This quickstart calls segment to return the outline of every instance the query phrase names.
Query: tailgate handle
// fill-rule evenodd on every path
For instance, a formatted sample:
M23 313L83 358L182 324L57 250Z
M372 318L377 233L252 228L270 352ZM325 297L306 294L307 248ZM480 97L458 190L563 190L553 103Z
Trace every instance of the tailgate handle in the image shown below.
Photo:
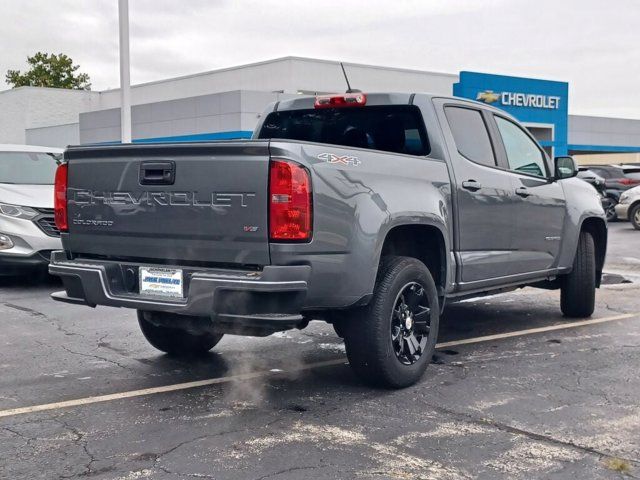
M175 181L175 162L171 161L147 161L140 164L139 181L140 185L172 185Z

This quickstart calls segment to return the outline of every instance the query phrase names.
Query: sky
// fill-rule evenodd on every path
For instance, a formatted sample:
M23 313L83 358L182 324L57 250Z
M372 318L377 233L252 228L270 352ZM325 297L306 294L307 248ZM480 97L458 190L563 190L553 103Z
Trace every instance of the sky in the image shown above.
M569 111L574 114L640 118L640 0L424 0L416 1L340 0L130 0L131 82L135 84L291 55L450 73L465 70L566 81L570 84ZM27 56L39 51L68 54L91 78L93 91L119 87L117 0L0 0L0 72L3 76L8 69L25 69Z

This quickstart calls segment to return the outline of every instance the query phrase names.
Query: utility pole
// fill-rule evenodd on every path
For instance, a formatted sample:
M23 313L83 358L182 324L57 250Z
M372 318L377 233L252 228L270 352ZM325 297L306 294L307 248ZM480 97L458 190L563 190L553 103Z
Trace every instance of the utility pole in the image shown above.
M128 0L118 0L119 24L119 48L120 70L121 126L121 143L131 143L132 139L131 134L131 108L130 85L130 61L129 38L129 11Z

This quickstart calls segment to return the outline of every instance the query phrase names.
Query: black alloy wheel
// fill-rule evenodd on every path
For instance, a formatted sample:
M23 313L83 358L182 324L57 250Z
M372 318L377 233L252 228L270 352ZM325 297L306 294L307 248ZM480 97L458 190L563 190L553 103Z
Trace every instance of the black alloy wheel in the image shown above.
M431 273L424 263L413 257L389 256L382 259L379 269L372 299L367 306L353 311L351 319L342 324L348 360L355 373L368 384L388 388L403 388L414 384L421 378L432 358L437 340L440 309L437 289Z
M409 365L416 363L424 352L427 345L430 328L430 315L431 311L424 288L416 282L410 282L402 288L396 299L392 314L391 325L391 338L395 355L402 364Z

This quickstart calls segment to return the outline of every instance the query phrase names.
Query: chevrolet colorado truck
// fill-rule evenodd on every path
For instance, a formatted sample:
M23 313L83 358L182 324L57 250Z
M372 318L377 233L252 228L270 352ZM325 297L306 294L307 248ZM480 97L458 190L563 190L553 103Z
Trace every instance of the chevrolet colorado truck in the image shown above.
M577 168L570 156L551 161L529 132L505 112L473 101L422 94L382 93L350 93L339 95L297 98L270 104L250 140L204 143L79 146L67 148L55 182L55 215L64 250L53 253L49 272L62 278L65 290L51 295L55 300L91 306L102 305L136 309L141 330L153 347L176 356L208 352L226 334L263 336L282 330L305 327L312 318L328 321L345 341L348 359L355 372L368 383L393 388L409 386L420 378L431 359L436 344L440 315L446 302L529 286L560 290L561 309L566 317L590 317L606 253L607 227L599 196L591 186L575 177Z

